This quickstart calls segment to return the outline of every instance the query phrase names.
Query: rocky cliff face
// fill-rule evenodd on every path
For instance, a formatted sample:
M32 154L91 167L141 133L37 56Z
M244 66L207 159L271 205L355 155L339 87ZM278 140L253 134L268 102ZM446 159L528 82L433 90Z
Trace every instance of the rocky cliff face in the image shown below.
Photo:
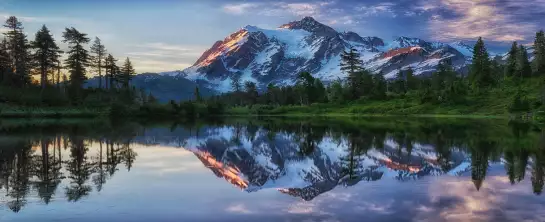
M363 37L353 32L338 32L329 26L323 25L309 16L301 20L282 25L276 29L263 29L253 26L247 26L216 43L199 58L193 66L183 71L180 75L197 82L206 83L210 87L218 91L223 92L231 90L230 84L233 77L238 76L244 81L254 81L261 87L265 87L269 83L280 85L289 85L295 83L295 77L299 72L307 71L326 82L347 76L339 70L340 54L351 47L355 48L360 52L366 68L376 73L382 72L387 77L393 77L398 70L412 67L416 74L428 74L434 71L439 62L446 59L450 59L456 68L460 69L468 64L468 48L461 43L449 44L425 41L417 38L399 37L389 42L377 37Z

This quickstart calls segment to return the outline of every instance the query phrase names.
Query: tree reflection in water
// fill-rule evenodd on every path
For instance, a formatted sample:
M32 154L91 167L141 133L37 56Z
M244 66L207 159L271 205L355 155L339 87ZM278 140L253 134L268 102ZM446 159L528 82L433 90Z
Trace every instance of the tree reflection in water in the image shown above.
M254 119L215 123L194 123L178 126L167 127L169 135L163 138L165 131L154 132L158 127L131 126L118 128L89 130L89 127L74 126L66 127L39 127L28 134L26 129L0 132L0 188L6 196L5 204L14 212L20 212L27 203L28 196L34 192L45 205L63 198L74 203L92 194L107 189L107 183L121 169L131 171L138 156L131 144L148 144L148 138L154 138L154 143L165 144L177 144L207 158L200 158L205 167L227 166L244 175L242 179L233 178L236 174L223 176L231 182L235 181L255 190L269 179L277 179L288 163L312 160L323 177L309 179L310 185L306 187L283 187L282 192L309 200L340 185L351 186L363 181L375 181L385 178L385 169L396 172L393 178L404 181L452 173L456 169L468 176L478 191L483 186L491 163L504 163L505 174L512 185L530 179L535 195L541 195L544 185L545 163L545 131L528 123L481 121L429 121L348 119L344 120L308 119ZM324 144L339 150L340 155L337 167L332 159L325 159ZM278 168L260 165L266 155L270 156L271 163L276 164ZM217 176L223 177L222 172L233 173L222 169L212 169ZM197 146L195 141L203 141ZM197 147L187 147L188 143Z
M80 133L77 127L51 134L25 135L17 134L13 135L8 133L0 135L0 188L6 193L7 205L13 212L19 212L27 203L27 196L34 190L43 203L48 204L56 199L55 195L59 194L59 186L63 180L67 180L68 185L64 187L66 200L75 202L80 200L92 192L94 183L96 192L101 192L104 185L117 169L117 164L124 163L128 171L132 167L137 156L136 152L130 146L130 140L97 139ZM89 150L90 143L98 143L100 148L96 156L90 157ZM102 149L105 143L106 149Z

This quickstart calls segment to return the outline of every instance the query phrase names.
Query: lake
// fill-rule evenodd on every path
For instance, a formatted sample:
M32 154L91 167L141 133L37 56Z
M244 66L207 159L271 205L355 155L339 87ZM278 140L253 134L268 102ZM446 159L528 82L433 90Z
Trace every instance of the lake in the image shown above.
M545 221L545 200L543 194L545 167L545 130L539 125L487 119L419 118L230 118L206 121L170 123L116 123L97 121L42 121L0 120L0 221L285 221Z

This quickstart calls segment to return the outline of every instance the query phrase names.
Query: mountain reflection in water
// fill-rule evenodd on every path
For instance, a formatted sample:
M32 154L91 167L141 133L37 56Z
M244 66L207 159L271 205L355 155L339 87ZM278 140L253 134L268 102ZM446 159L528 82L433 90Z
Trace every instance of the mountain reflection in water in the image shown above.
M55 202L78 202L109 189L109 181L114 179L120 170L125 172L122 177L141 176L138 172L130 172L143 156L136 153L151 147L158 147L187 150L217 177L253 195L265 190L277 190L277 195L288 195L311 202L337 187L357 187L364 182L371 183L387 180L397 181L394 189L402 190L407 186L419 186L420 180L428 178L436 184L442 183L441 187L429 186L430 190L444 189L441 193L458 191L463 184L471 183L475 193L487 186L487 176L492 171L491 183L499 182L520 186L536 195L541 195L544 184L545 160L545 133L537 126L521 123L486 120L461 121L457 120L324 119L248 119L202 124L185 124L168 127L139 125L98 127L78 124L47 126L33 126L33 130L2 128L0 139L0 204L13 212L24 212L27 205L48 204ZM465 208L476 210L486 206L476 200L470 200ZM165 164L161 160L142 162L143 166ZM116 182L127 189L131 189L132 184ZM462 193L450 193L461 198Z

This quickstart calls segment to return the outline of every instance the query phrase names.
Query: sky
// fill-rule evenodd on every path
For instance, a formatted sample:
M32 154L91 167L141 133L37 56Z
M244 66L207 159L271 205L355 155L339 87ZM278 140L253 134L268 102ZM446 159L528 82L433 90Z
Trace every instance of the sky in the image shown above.
M95 0L91 1L75 0L0 0L0 19L4 19L13 14L22 20L27 35L32 39L37 30L44 24L48 26L59 43L62 39L62 32L65 27L73 27L93 38L97 36L102 40L110 53L121 60L129 56L134 63L137 72L155 72L179 70L191 66L203 52L219 40L247 25L253 25L263 28L275 28L283 24L309 16L340 31L353 31L363 36L377 36L387 40L400 36L418 37L426 40L448 42L461 40L472 42L481 35L492 51L506 50L513 40L526 44L533 42L536 30L545 29L545 0L410 0L385 1L371 0L323 0L319 1L303 0L116 0ZM67 48L62 43L60 48Z

